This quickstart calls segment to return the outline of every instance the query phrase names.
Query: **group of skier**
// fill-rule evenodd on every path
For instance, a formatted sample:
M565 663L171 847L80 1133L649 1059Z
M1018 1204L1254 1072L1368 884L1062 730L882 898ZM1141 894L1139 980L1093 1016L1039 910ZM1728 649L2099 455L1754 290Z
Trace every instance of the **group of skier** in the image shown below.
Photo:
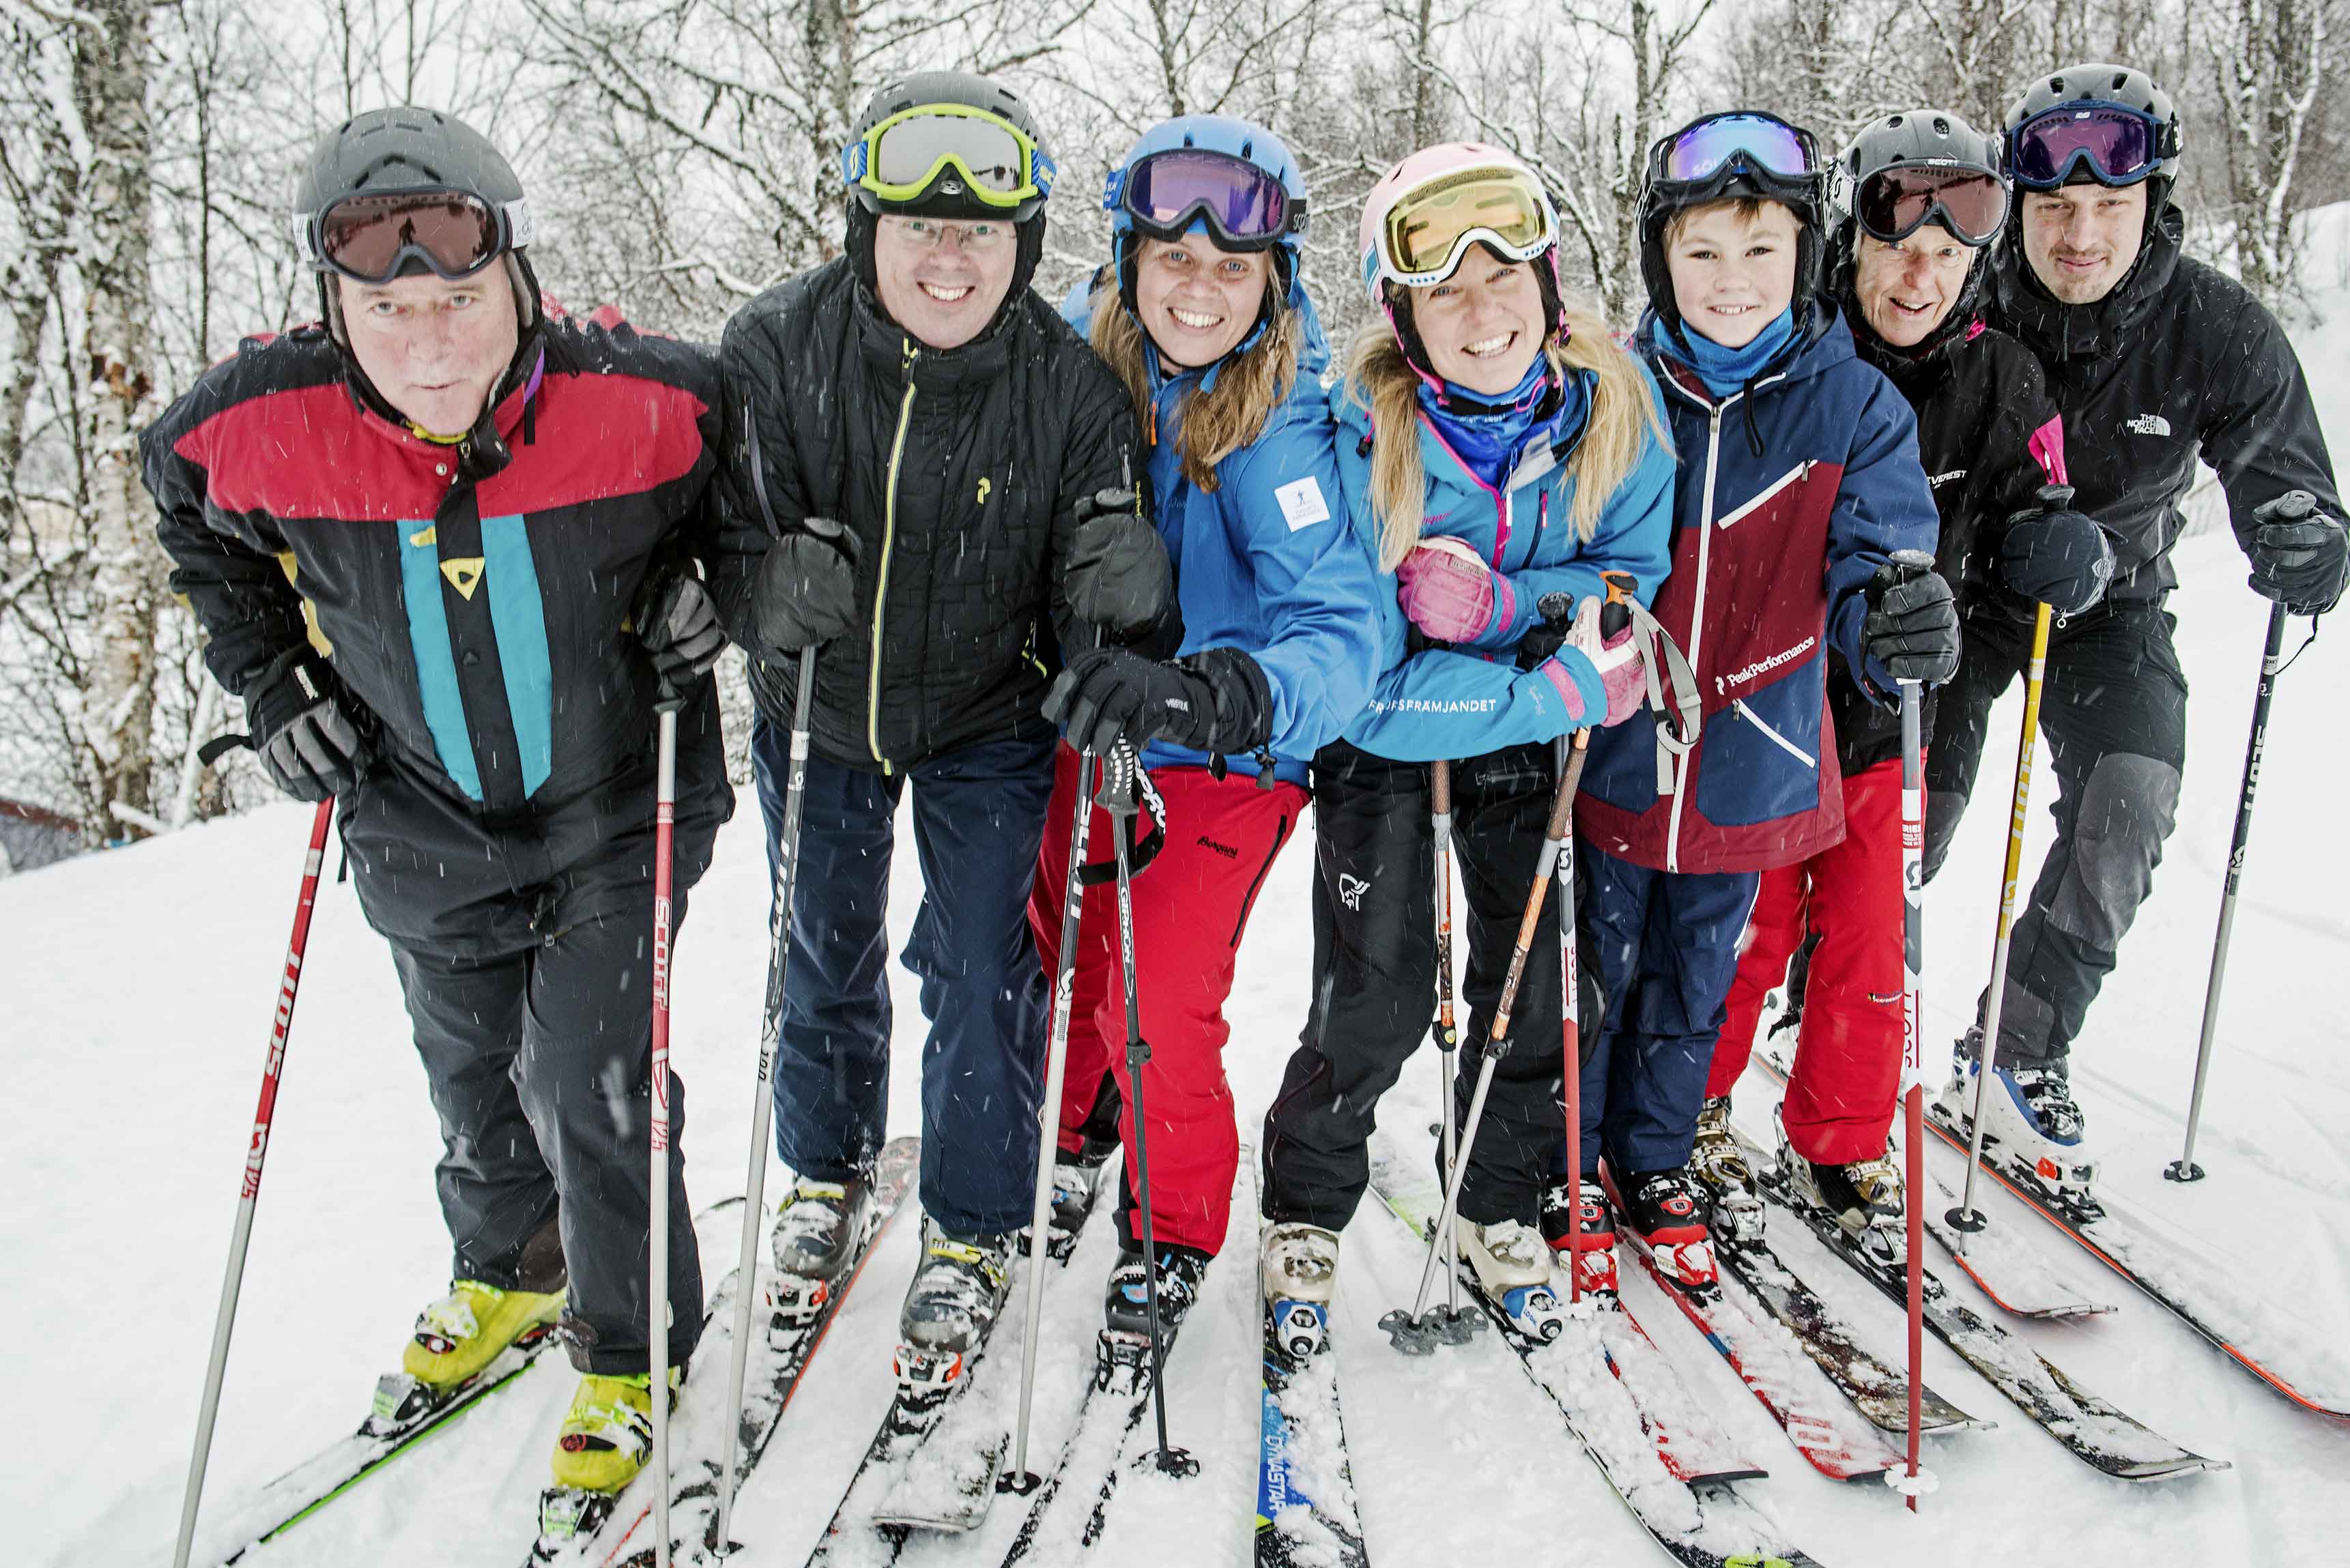
M795 1178L773 1224L771 1296L785 1314L839 1290L878 1220L893 1018L886 972L892 826L908 783L924 894L901 961L920 980L922 1258L900 1311L907 1355L950 1376L977 1351L1006 1299L1049 1116L1055 1207L1079 1223L1122 1148L1112 1332L1179 1326L1226 1237L1241 1147L1222 1062L1236 956L1263 888L1310 804L1313 966L1301 1033L1260 1137L1267 1300L1327 1304L1340 1236L1366 1188L1378 1101L1430 1033L1458 861L1467 921L1457 1095L1446 1114L1466 1135L1471 1080L1492 1058L1460 1189L1459 1250L1479 1285L1514 1311L1553 1278L1555 1248L1583 1293L1612 1291L1619 1234L1692 1288L1711 1284L1713 1233L1761 1223L1729 1103L1770 992L1801 1014L1779 1159L1796 1189L1898 1249L1905 1199L1888 1134L1903 1044L1898 728L1905 683L1940 689L1927 759L1930 876L1976 781L1991 702L2022 670L2036 606L2055 615L2043 718L2057 774L2057 836L2013 938L1987 1130L2071 1179L2092 1166L2065 1060L2171 831L2184 752L2185 689L2163 606L2199 455L2218 471L2253 587L2295 614L2332 607L2348 563L2341 506L2306 386L2281 328L2241 286L2181 254L2172 101L2140 71L2089 64L2028 83L1998 135L1922 109L1869 125L1839 160L1773 115L1746 109L1699 118L1649 150L1639 253L1649 306L1627 341L1565 288L1560 218L1540 177L1500 148L1452 143L1414 151L1383 175L1360 214L1361 279L1375 310L1336 373L1304 277L1306 184L1271 131L1219 115L1149 129L1111 171L1111 251L1055 312L1033 288L1055 170L1025 104L1003 87L960 73L920 73L876 93L843 151L847 231L838 256L744 306L714 352L544 303L528 259L533 219L506 161L445 115L415 108L358 116L322 142L302 179L301 230L322 321L247 342L147 433L144 470L213 673L244 700L257 752L284 787L334 799L367 919L390 943L444 1139L438 1189L453 1244L449 1295L427 1306L402 1366L428 1389L451 1390L559 1319L582 1376L553 1458L560 1485L613 1491L641 1466L648 1446L653 732L656 706L680 703L674 919L732 809L712 681L724 642L741 647L757 702L750 746L771 857L795 862L773 1091L777 1152ZM1543 904L1531 950L1555 955L1569 919L1583 962L1526 961L1529 886L1575 750L1575 897ZM1073 818L1140 810L1128 930L1097 850L1072 866ZM690 1228L671 1229L667 1365L691 1364L702 1324L702 1271ZM1579 1170L1569 1161L1564 1024L1579 1017ZM1066 1092L1044 1105L1055 985L1066 988ZM1950 1104L1970 1116L1981 1032L1959 1043Z

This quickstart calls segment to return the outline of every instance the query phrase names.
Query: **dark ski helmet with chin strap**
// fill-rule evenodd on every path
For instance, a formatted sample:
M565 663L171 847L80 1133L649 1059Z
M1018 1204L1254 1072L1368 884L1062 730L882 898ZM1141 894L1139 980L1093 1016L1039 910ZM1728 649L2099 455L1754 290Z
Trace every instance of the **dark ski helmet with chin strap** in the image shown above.
M841 170L847 187L845 249L866 289L878 293L873 243L878 219L884 215L921 216L964 222L1008 222L1014 225L1018 242L1014 278L1005 296L1006 306L1028 286L1041 256L1045 224L1043 209L1055 173L1055 164L1039 141L1033 119L1022 97L985 77L958 70L913 73L886 83L868 98L842 152ZM893 132L909 136L913 155L893 157L888 140Z
M335 342L348 347L334 276L350 271L332 259L328 221L338 206L354 200L440 192L469 199L483 210L481 267L498 261L515 295L519 328L525 339L539 319L539 288L525 253L534 235L531 214L522 184L506 160L487 140L451 114L405 106L368 111L345 122L321 139L296 181L294 203L297 237L305 260L317 274L323 317ZM393 276L438 272L442 276L464 275L434 258L411 238L390 260Z
M1902 193L1908 215L1901 221L1942 230L1974 253L1961 290L1942 320L1920 343L1899 352L1921 358L1969 326L1986 269L1985 256L2013 202L2007 187L2002 139L1977 130L1962 117L1948 110L1924 109L1887 115L1864 128L1836 162L1831 200L1830 293L1846 306L1856 330L1863 327L1855 290L1858 239L1865 227L1861 203L1873 178L1897 171L1918 170L1931 177L1981 175L2000 186L1995 192L1978 181L1968 182L1980 212L1970 214L1981 232L1965 233L1966 223L1953 213L1959 198L1915 189Z
M1799 339L1811 328L1825 280L1826 173L1813 133L1762 111L1735 110L1703 115L1653 142L1647 154L1638 212L1639 260L1651 309L1678 336L1683 325L1670 280L1665 235L1677 213L1719 202L1753 199L1787 206L1798 223L1796 263L1791 309Z
M2148 187L2147 233L2158 223L2180 172L2184 137L2173 99L2145 72L2125 65L2090 61L2032 79L2008 110L2003 120L2005 165L2020 189L2044 190L2069 183L2090 182L2121 186L2144 182ZM2093 120L2099 110L2117 111L2144 122L2144 144L2125 136L2119 143L2132 147L2131 168L2116 170L2103 163L2104 152L2077 139L2046 147L2033 133L2034 128ZM2071 117L2052 117L2051 111L2073 110Z

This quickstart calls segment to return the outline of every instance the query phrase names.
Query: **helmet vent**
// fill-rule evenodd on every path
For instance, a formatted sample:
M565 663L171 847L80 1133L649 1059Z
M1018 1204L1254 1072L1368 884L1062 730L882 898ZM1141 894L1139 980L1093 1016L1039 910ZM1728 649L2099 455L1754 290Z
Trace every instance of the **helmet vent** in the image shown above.
M1947 137L1951 134L1950 121L1944 117L1937 116L1933 122L1932 126L1935 135Z
M1905 121L1905 116L1898 114L1891 116L1887 122L1888 129L1900 127Z
M2127 85L2127 73L2118 72L2113 77L2112 90L2118 91L2122 89Z
M1253 139L1243 142L1240 151L1243 159L1253 159L1254 155Z

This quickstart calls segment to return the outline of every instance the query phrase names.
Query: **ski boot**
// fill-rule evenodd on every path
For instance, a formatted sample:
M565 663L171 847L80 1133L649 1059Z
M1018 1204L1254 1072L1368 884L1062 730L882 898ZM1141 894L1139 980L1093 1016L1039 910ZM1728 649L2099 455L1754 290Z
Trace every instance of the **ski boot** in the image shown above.
M1261 1241L1260 1281L1266 1309L1270 1341L1293 1362L1304 1362L1326 1345L1328 1308L1335 1291L1335 1274L1339 1254L1339 1237L1331 1231L1305 1223L1286 1222L1266 1226Z
M2063 1065L2015 1066L1995 1063L1991 1085L1984 1096L1984 1157L2078 1224L2105 1218L2093 1192L2098 1168L2085 1143L2085 1117L2072 1096ZM1970 1048L1979 1044L1979 1032L1970 1032L1938 1106L1942 1118L1967 1137L1972 1135L1979 1060Z
M951 1392L983 1344L1006 1298L1014 1237L1009 1233L952 1236L926 1216L923 1228L924 1255L903 1300L896 1364L902 1401L932 1404Z
M1615 1215L1603 1185L1595 1178L1586 1177L1579 1182L1581 1205L1573 1259L1575 1294L1579 1298L1609 1302L1618 1297L1618 1284ZM1541 1200L1542 1231L1552 1249L1564 1252L1568 1247L1567 1206L1576 1187L1562 1175L1553 1175L1545 1179Z
M1565 1329L1565 1316L1552 1284L1552 1254L1537 1230L1515 1220L1479 1223L1463 1220L1458 1222L1460 1253L1471 1266L1480 1292L1501 1309L1517 1332L1541 1344L1555 1341Z
M583 1375L559 1429L550 1463L555 1485L541 1493L540 1527L534 1560L551 1561L572 1541L598 1531L610 1515L619 1494L638 1476L651 1450L651 1378L642 1373L630 1376ZM669 1368L670 1397L673 1409L684 1368Z
M1707 1189L1712 1201L1714 1231L1730 1245L1752 1246L1762 1241L1765 1207L1754 1177L1731 1127L1731 1097L1724 1096L1707 1099L1700 1111L1689 1172Z
M1171 1339L1196 1303L1211 1255L1196 1248L1164 1242L1159 1246L1157 1287L1159 1320L1162 1333ZM1107 1334L1139 1335L1147 1340L1149 1333L1148 1290L1142 1254L1139 1250L1122 1251L1107 1283L1105 1299L1105 1329Z
M360 1429L365 1436L392 1438L459 1395L512 1346L532 1354L553 1332L565 1305L565 1292L539 1293L501 1289L471 1280L458 1280L444 1297L428 1305L417 1319L411 1339L403 1349L401 1372L379 1377L371 1412Z
M859 1177L838 1182L821 1182L800 1177L780 1202L770 1241L776 1276L767 1288L775 1331L803 1327L819 1315L878 1221L870 1183Z
M1872 1158L1844 1164L1826 1164L1810 1160L1794 1149L1781 1120L1777 1162L1794 1197L1835 1217L1846 1234L1886 1268L1898 1270L1907 1264L1907 1240L1904 1183L1888 1139L1885 1152Z
M1633 1174L1616 1186L1617 1206L1638 1245L1649 1253L1667 1282L1700 1298L1708 1297L1720 1288L1703 1189L1683 1168Z
M1066 1262L1074 1252L1079 1236L1097 1199L1103 1158L1088 1158L1087 1153L1074 1154L1057 1152L1053 1169L1053 1189L1045 1252L1052 1261Z

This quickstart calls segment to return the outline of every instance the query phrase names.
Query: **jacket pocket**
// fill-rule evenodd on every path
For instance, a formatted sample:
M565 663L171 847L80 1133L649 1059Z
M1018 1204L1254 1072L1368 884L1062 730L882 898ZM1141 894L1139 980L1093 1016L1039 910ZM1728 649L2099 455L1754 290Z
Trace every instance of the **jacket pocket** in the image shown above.
M1821 661L1813 665L1708 715L1701 741L1702 759L1695 791L1695 804L1706 820L1721 826L1745 826L1811 813L1820 801Z

